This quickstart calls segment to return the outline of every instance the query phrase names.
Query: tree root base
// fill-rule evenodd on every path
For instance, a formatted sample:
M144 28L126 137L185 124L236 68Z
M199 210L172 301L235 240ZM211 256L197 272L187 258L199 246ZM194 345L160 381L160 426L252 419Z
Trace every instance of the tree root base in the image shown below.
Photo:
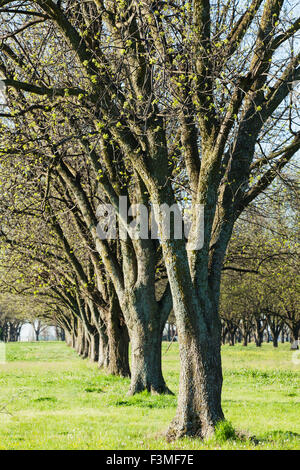
M153 395L170 395L174 396L174 394L166 385L164 386L159 387L149 386L137 386L133 388L130 388L130 389L127 395L132 396L142 392L147 391Z
M197 420L193 422L185 422L179 421L176 417L171 423L165 435L167 442L171 442L184 437L188 437L203 438L201 423Z

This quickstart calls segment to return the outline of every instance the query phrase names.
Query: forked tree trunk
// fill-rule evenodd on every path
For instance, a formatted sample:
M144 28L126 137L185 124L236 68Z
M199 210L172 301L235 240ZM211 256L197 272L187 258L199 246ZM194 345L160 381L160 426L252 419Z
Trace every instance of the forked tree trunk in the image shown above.
M188 257L184 241L172 239L165 229L164 219L160 212L160 195L157 194L154 206L155 216L162 238L162 248L173 300L173 306L178 331L181 367L178 402L176 415L167 432L167 438L171 440L186 436L200 436L204 438L214 435L216 424L224 419L221 403L222 380L221 354L221 324L217 309L220 285L220 279L214 281L214 288L208 285L208 275L207 271L208 259L204 255L201 263L196 265L195 251ZM170 205L167 194L162 199Z
M152 330L152 325L159 323L161 328L162 319L155 296L155 276L157 249L156 243L151 240L135 240L135 244L130 248L130 243L121 243L123 272L127 274L123 280L113 270L111 278L123 312L128 328L131 341L134 346L133 350L132 369L137 365L137 371L132 377L130 393L134 393L146 389L153 391L168 391L162 378L161 365L158 361L161 355L161 340L162 330L157 334L155 326ZM86 223L91 229L91 233L100 256L103 256L104 263L107 258L100 243L96 228L97 220L88 202L80 183L74 179L61 161L59 173L74 195ZM109 367L108 346L101 336L99 356L99 366ZM138 340L134 331L137 324L144 325L143 341ZM107 271L111 273L111 265L107 262ZM129 307L133 315L126 316ZM138 276L138 281L134 279L134 275ZM134 325L129 328L129 321ZM149 306L145 306L150 298ZM140 297L137 302L135 297Z

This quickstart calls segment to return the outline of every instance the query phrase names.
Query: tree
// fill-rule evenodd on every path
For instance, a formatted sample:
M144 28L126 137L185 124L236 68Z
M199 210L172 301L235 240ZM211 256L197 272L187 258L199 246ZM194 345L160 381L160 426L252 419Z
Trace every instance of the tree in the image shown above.
M291 185L284 181L284 191L279 191L279 185L269 189L266 195L248 210L236 226L226 257L224 268L225 274L222 285L221 316L226 323L228 315L241 328L245 345L251 331L253 331L257 347L261 345L265 329L271 332L274 346L278 347L278 337L284 326L288 321L288 315L293 318L292 323L297 331L298 278L297 267L299 258L298 225L299 206L298 189L294 182ZM289 315L284 307L283 301L290 305L288 309Z
M131 201L152 205L160 236L160 247L168 277L180 343L181 374L177 414L169 429L169 438L191 435L210 436L219 421L224 419L221 403L222 375L220 351L220 320L218 310L222 265L235 222L249 204L273 182L300 147L300 139L295 127L296 103L288 100L295 82L300 77L299 56L294 53L293 42L300 24L284 0L253 0L247 8L234 0L218 2L214 9L209 0L195 0L191 2L121 1L63 2L59 5L50 0L26 2L21 7L34 19L24 24L21 9L9 29L4 20L13 13L14 2L2 0L3 40L1 47L3 82L8 89L34 96L31 106L52 117L51 132L58 121L67 119L66 132L84 149L99 179L99 188L119 213L118 196L125 193ZM158 313L170 309L168 289L162 307L155 298L155 255L159 246L151 241L128 239L122 244L122 262L118 263L106 244L97 240L95 223L81 187L76 182L62 159L56 158L54 165L78 204L118 297L131 337L133 349L133 392L144 388L165 389L161 371L157 374L154 364L159 362L160 333L164 319ZM204 242L201 249L190 249L192 244L175 237L175 226L169 235L163 219L162 206L172 207L178 200L178 188L183 184L191 207L191 227L189 242L196 241L199 229L199 204L204 206ZM49 50L56 47L60 41L66 59L62 68L49 56ZM124 189L115 183L118 171L124 173L127 179ZM47 48L35 48L44 41L41 32L49 38ZM66 138L54 139L54 149ZM24 115L28 112L26 105L19 112ZM40 52L31 54L33 47Z
M24 322L19 312L10 305L9 304L4 296L0 296L0 341L7 342L12 342L19 341L22 326Z
M291 345L292 349L298 349L299 347L298 343L299 339L300 323L299 298L300 291L299 288L299 278L298 259L290 260L283 266L279 266L272 273L277 277L278 283L274 292L274 289L272 293L276 300L277 310L280 320L286 324L289 327L291 339Z

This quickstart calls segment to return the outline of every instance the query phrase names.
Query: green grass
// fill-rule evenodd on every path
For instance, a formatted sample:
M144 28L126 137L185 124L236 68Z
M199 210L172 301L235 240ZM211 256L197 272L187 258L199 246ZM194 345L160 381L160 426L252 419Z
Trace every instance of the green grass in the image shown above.
M228 421L217 430L217 438L204 442L198 439L184 439L171 443L165 441L163 434L176 411L176 396L153 396L143 393L130 398L127 394L130 380L109 376L98 370L95 365L77 357L76 353L63 343L56 342L14 343L7 345L7 363L0 366L0 449L220 449L300 449L300 395L299 391L300 367L292 361L292 354L287 343L276 350L268 343L257 349L252 343L246 348L225 346L222 351L224 371L223 408ZM179 374L178 345L174 343L166 354L167 343L164 343L163 364L165 378L169 387L177 393Z

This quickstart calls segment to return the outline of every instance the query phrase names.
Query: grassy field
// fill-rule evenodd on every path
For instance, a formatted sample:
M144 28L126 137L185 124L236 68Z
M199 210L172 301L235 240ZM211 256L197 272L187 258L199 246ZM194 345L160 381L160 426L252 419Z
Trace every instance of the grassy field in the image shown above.
M257 348L252 344L245 348L224 346L222 351L224 371L223 408L227 419L244 437L222 441L221 437L204 442L197 439L185 439L168 444L162 435L176 411L176 396L151 396L145 393L132 397L127 396L129 380L108 376L86 360L81 359L63 343L55 342L15 343L7 344L7 363L0 366L0 449L205 449L300 449L300 395L299 391L300 367L293 360L288 344L280 344L277 351L269 343ZM178 345L174 343L166 353L168 344L164 343L163 366L167 384L173 391L177 392L179 371Z

